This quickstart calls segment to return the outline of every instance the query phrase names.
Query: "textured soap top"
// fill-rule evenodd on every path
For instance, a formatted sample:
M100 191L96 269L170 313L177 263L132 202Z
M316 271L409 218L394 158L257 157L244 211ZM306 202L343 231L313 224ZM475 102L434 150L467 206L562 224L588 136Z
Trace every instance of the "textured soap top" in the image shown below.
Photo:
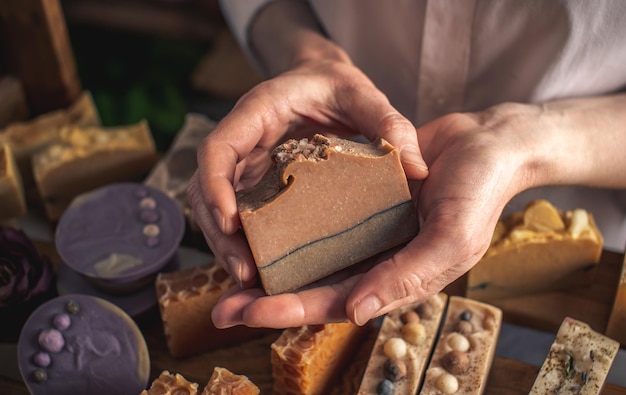
M181 208L169 197L157 189L134 183L121 183L109 185L82 195L76 198L60 220L56 232L55 241L58 252L65 263L74 270L89 277L97 279L128 281L136 280L154 273L166 264L176 252L184 232L184 220Z
M150 365L148 352L145 341L135 323L118 307L102 299L84 295L73 294L59 297L46 302L33 312L23 327L18 343L18 365L25 383L32 395L59 394L88 394L92 395L125 394L138 394L146 387L149 377Z

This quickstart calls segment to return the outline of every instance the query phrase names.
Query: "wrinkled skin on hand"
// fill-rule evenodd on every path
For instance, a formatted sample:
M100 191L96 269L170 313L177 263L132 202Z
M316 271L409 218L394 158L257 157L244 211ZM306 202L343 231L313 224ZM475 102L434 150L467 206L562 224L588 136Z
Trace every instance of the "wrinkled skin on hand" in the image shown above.
M256 87L241 99L232 111L203 142L198 154L199 169L191 180L188 191L195 218L217 259L239 283L239 287L223 297L213 311L213 319L218 328L239 325L281 328L334 321L349 320L361 325L373 318L401 305L424 299L438 292L472 267L487 249L493 229L504 206L515 194L527 187L527 160L533 136L533 121L541 111L535 105L500 105L479 114L451 114L416 129L396 111L367 78L351 65L322 63L304 65ZM419 235L402 249L378 262L370 263L368 271L343 272L316 286L297 292L267 297L256 284L256 271L250 251L240 231L234 191L254 185L270 165L270 151L283 140L320 132L344 137L353 136L358 131L371 140L381 136L400 150L404 168L410 183L413 199L423 221Z

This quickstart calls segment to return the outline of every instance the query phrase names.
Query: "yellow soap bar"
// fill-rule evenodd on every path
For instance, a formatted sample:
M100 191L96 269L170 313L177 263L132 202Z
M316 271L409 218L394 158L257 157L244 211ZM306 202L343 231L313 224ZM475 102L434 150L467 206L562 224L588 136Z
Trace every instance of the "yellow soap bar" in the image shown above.
M75 197L83 193L111 183L139 181L147 174L157 160L156 147L146 120L136 124L112 128L90 127L92 128L72 127L63 128L59 134L59 140L33 156L33 170L38 190L45 206L47 215L50 220L57 220Z
M603 248L603 238L595 223L592 214L583 209L559 210L546 200L536 200L529 203L523 212L516 213L499 221L495 229L490 247L478 263L469 271L466 295L471 298L486 301L584 285L588 285L593 281Z

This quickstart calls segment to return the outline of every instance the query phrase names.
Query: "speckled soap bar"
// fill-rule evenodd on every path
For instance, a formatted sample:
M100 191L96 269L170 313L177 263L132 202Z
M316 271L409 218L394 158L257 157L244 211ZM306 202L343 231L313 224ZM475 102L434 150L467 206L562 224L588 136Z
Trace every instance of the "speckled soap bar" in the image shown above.
M529 394L534 395L552 394L573 395L596 395L600 393L620 346L619 342L591 329L589 325L581 321L566 317L561 325L545 360Z
M137 395L147 386L150 370L150 363L146 343L134 321L120 309L114 305L101 299L89 296L76 294L58 297L45 303L32 313L22 329L17 347L19 368L24 381L31 394L36 395L80 394L101 395L117 394L122 395Z
M401 164L398 151L383 139L367 144L316 135L312 139L290 140L274 149L274 165L256 187L238 193L237 198L241 222L257 266L264 289L270 295L294 290L388 249L411 240L418 232L418 224L406 177Z
M156 273L175 257L184 231L184 219L181 208L170 198L159 190L137 183L120 183L106 186L82 195L75 199L60 220L56 230L55 243L58 252L63 261L68 267L84 276L101 289L116 293L128 293L153 283Z

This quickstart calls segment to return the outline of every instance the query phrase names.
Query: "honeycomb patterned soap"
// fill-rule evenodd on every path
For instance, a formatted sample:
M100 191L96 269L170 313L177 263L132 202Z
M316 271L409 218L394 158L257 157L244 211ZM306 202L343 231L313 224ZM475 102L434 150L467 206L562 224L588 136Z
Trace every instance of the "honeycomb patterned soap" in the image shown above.
M346 140L315 135L312 139L289 140L273 150L273 166L256 186L238 193L237 199L241 223L257 266L263 287L268 295L292 291L383 251L411 240L418 231L416 213L397 149L382 139L368 145Z
M114 394L139 394L148 384L150 369L150 360L146 343L138 327L130 317L114 304L92 296L74 294L57 297L46 302L33 312L22 328L17 347L17 357L19 369L25 384L32 395L75 394L105 395Z
M238 375L223 367L215 367L211 376L201 395L257 395L260 393L260 389L245 375Z
M140 395L198 395L198 384L187 380L180 374L173 374L168 371L163 371L152 383L149 389L142 391Z
M596 395L600 393L620 346L618 342L602 334L595 331L587 324L581 321L566 317L563 321L559 329L529 394L534 395L552 394L575 395Z
M466 297L486 301L584 285L588 285L593 281L603 246L603 238L594 221L592 214L583 209L559 210L546 200L536 200L529 203L523 212L516 213L499 221L494 232L491 245L479 262L469 271Z
M206 264L167 273L162 272L158 274L155 283L161 317L169 351L174 358L181 358L223 347L231 346L261 335L268 333L269 329L238 326L226 329L219 329L215 327L211 319L211 311L221 296L236 284L223 268L214 262Z
M271 346L271 353L272 375L274 379L274 391L276 395L289 395L293 394L310 395L322 395L329 394L332 388L336 383L337 377L361 340L366 328L357 326L351 323L331 323L322 325L308 325L284 330L282 334Z
M424 302L407 305L386 314L383 320L358 391L358 395L401 394L416 394L421 384L423 375L427 365L439 331L440 325L446 308L448 296L442 293L434 296Z
M456 296L450 296L445 319L432 356L424 377L424 383L420 394L427 395L451 394L466 395L478 395L484 393L496 349L502 323L502 311L498 308L482 302Z

